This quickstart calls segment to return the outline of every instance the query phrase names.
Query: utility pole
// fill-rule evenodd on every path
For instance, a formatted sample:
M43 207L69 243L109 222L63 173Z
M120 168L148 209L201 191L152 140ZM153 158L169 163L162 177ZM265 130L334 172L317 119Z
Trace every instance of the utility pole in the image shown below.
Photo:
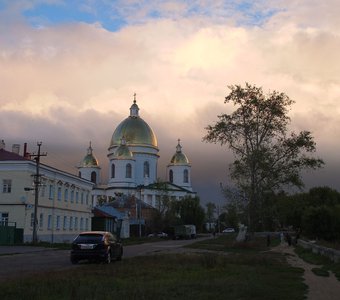
M33 235L32 240L33 244L35 244L38 242L37 233L37 228L38 222L37 211L39 200L39 187L41 182L40 179L41 176L39 172L40 164L40 157L43 156L47 156L47 153L42 153L40 152L40 148L42 144L42 142L38 142L37 144L38 148L38 152L37 154L33 154L32 153L31 158L33 157L36 162L36 173L34 176L34 189L35 193L34 212Z

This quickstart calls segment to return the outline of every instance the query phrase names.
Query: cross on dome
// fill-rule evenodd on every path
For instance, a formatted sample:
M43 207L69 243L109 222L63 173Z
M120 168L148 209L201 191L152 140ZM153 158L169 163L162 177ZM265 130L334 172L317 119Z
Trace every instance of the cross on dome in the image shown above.
M176 152L181 152L182 146L180 144L180 139L178 139L178 145L176 147Z
M132 106L130 108L130 117L139 117L139 108L137 104L136 103L136 93L134 93L134 98Z
M89 143L89 148L86 150L88 150L87 153L88 155L92 155L92 151L93 151L91 144L91 140Z

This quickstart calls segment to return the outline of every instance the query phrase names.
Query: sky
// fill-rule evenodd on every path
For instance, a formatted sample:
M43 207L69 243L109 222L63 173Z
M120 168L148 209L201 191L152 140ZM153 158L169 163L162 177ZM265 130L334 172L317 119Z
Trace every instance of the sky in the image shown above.
M128 116L135 92L141 116L153 129L157 137L160 150L158 177L165 179L166 166L175 152L178 137L192 166L192 184L203 204L209 202L223 205L224 201L220 188L230 184L229 167L234 158L226 146L202 142L206 126L217 121L217 115L232 112L234 107L224 104L224 98L229 92L228 86L247 82L263 88L266 93L274 90L283 92L295 101L290 112L292 131L310 130L318 148L315 154L326 162L323 169L303 174L307 190L314 186L329 186L340 191L340 123L340 35L339 0L318 1L314 0L190 0L124 0L88 0L84 1L66 0L0 0L0 138L5 141L7 151L13 143L22 144L27 142L31 152L37 151L37 141L42 141L42 148L48 155L42 158L42 162L77 175L76 167L85 155L90 141L101 166L103 179L108 177L108 149L111 137L117 125Z

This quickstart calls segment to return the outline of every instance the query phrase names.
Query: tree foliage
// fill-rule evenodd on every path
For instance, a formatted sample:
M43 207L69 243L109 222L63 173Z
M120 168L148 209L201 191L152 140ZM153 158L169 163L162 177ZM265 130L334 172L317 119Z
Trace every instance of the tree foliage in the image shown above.
M240 190L244 192L248 200L248 222L252 229L256 229L261 219L262 198L265 193L272 193L279 190L284 186L291 185L299 187L303 186L301 175L302 169L319 169L323 164L322 160L311 155L316 150L313 138L309 131L302 131L298 133L289 132L288 127L290 123L290 119L288 115L289 109L293 102L286 94L274 91L265 95L261 88L246 83L245 88L239 85L229 86L231 91L225 99L225 103L232 103L237 108L230 114L223 114L218 116L218 121L214 124L206 127L207 133L203 140L207 142L218 143L228 146L234 154L235 160L230 166L230 172L231 178Z

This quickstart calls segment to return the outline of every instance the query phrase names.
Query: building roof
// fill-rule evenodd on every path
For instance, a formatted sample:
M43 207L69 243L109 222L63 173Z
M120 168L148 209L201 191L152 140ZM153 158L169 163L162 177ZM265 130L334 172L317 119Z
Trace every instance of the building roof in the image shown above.
M101 206L96 206L93 211L95 216L111 217L115 217L118 219L123 219L125 216L125 214L119 211L112 206L110 205L105 204Z
M4 149L0 149L0 161L14 161L29 160L24 157L18 154L8 151Z

